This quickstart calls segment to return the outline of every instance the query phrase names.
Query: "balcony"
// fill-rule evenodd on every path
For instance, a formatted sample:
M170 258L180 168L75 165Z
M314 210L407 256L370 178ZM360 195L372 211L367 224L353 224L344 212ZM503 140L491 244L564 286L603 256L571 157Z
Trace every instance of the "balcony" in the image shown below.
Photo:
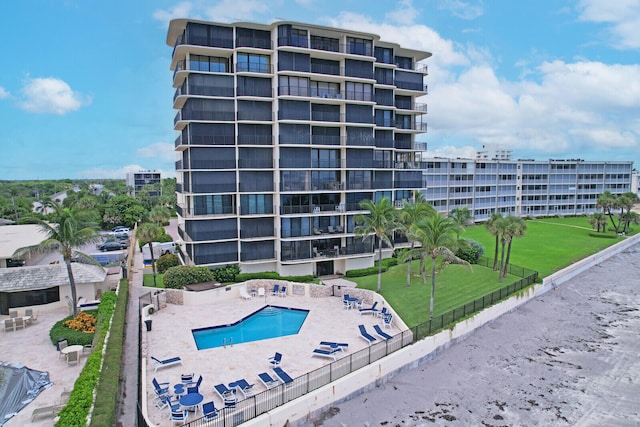
M269 74L273 74L273 65L269 64L249 62L243 62L245 61L236 63L236 72L241 73L239 72L260 73Z
M428 92L427 87L428 89L428 86L420 83L401 81L396 80L394 84L398 89L402 89L414 91L424 92Z

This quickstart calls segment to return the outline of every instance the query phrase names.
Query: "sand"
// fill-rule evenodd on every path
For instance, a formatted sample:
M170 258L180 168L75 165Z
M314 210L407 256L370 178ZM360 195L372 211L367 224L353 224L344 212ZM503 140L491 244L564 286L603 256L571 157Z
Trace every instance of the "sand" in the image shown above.
M565 425L596 426L640 426L640 311L640 246L636 246L593 268L481 328L419 367L398 374L385 384L334 407L306 426L458 426L465 425L504 426Z

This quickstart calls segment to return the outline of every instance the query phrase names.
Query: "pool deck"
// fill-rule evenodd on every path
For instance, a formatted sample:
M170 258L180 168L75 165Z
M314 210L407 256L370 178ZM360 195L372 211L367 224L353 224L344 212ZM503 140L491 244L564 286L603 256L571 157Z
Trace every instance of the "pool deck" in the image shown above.
M381 319L371 314L360 315L357 309L344 310L341 297L315 297L295 295L280 297L267 295L246 300L235 298L209 305L178 305L170 304L153 315L152 331L143 331L143 353L147 359L147 393L149 419L156 425L162 427L171 425L169 409L158 409L152 404L154 396L151 380L155 377L160 382L180 383L180 374L193 373L204 376L199 392L204 396L203 403L213 400L217 408L223 408L223 402L212 387L221 383L226 384L244 378L250 383L255 383L257 393L266 390L256 376L263 371L274 375L267 360L277 352L283 353L282 367L291 377L295 378L331 363L334 359L312 356L313 349L317 348L320 341L344 342L350 344L346 356L368 346L367 342L359 336L358 324L364 324L372 335L373 325L382 323ZM265 306L270 305L310 310L308 315L298 334L282 337L203 350L198 350L190 330L233 323ZM180 356L184 364L160 368L155 374L150 356L162 359ZM400 333L396 325L385 331L392 335ZM199 412L197 416L190 414L189 420L201 417Z

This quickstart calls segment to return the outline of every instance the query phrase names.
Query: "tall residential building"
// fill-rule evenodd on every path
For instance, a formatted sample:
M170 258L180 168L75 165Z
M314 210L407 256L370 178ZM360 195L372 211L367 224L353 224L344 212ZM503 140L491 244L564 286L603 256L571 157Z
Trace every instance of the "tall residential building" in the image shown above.
M176 164L179 229L183 252L189 263L217 267L238 262L243 272L275 271L283 275L327 275L372 265L374 254L373 240L354 236L354 217L363 212L358 203L364 199L378 200L385 196L398 206L422 186L422 171L416 166L415 136L426 131L426 106L415 101L427 91L423 80L428 68L420 62L432 55L428 52L414 50L381 40L376 34L284 21L266 25L251 23L224 24L179 18L170 22L166 43L173 48L172 61L175 117L174 126L179 133L175 143L178 159Z
M146 188L150 196L158 196L162 195L161 182L161 173L157 171L146 170L142 170L137 172L131 172L126 174L126 184L129 190L130 195L134 197L141 191Z

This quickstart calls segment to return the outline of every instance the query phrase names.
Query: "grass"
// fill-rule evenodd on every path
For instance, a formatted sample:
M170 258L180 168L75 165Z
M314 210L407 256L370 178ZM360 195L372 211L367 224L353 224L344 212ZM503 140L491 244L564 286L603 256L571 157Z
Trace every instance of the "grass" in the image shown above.
M154 285L153 274L149 273L144 273L143 276L143 286L148 287L154 287ZM164 288L163 278L163 274L156 274L156 282L157 288Z
M587 217L573 217L569 218L551 218L528 220L525 236L513 240L510 263L538 271L541 278L545 277L605 248L614 244L623 239L611 233L614 238L609 239L593 237L589 234L597 233L589 225ZM483 225L469 227L460 237L470 238L481 243L485 249L485 256L493 259L495 244L495 238L488 233Z
M436 316L498 289L518 279L518 277L509 275L504 279L503 284L498 282L498 273L478 265L473 265L471 270L467 267L459 265L449 265L441 272L436 275L434 314ZM431 281L430 270L430 259L427 267L427 284L422 283L422 279L419 274L419 261L412 261L411 287L406 286L407 264L405 263L392 267L382 275L381 293L384 297L408 326L412 327L428 320ZM377 274L368 276L348 279L358 283L358 287L375 291L377 287Z

